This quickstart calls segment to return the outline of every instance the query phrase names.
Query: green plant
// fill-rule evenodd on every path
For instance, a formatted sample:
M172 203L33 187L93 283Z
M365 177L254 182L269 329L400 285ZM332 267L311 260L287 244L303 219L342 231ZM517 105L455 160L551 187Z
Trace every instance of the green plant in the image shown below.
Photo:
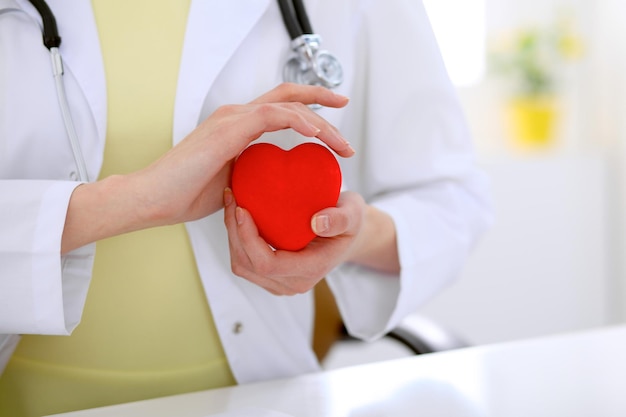
M545 95L554 93L557 87L559 77L565 64L580 56L582 47L579 39L570 28L569 24L561 23L548 28L534 27L527 27L518 29L507 35L500 35L492 38L489 49L489 66L490 72L509 81L515 95L520 95L530 97Z

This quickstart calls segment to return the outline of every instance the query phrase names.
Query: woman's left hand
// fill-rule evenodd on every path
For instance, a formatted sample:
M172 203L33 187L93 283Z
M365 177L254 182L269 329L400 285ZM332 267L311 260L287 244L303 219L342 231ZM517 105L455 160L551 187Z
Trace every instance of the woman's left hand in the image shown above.
M312 216L311 227L317 236L302 250L295 252L280 250L273 250L258 233L257 228L249 212L243 208L237 206L231 190L227 189L224 193L224 202L225 206L224 219L228 234L232 269L233 273L254 283L277 295L292 295L307 292L312 288L334 268L349 259L364 225L367 206L360 194L352 192L343 192L340 196L337 206L325 209Z

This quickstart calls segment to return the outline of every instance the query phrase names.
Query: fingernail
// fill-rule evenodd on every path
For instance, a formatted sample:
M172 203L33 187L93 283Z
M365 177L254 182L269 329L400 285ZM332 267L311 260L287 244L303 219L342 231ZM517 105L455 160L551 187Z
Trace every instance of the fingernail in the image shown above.
M312 228L315 234L319 235L320 234L325 232L329 229L330 225L330 221L328 216L326 215L318 215L320 216L315 216L312 221Z
M228 187L227 186L224 190L224 196L223 194L224 202L225 206L229 206L233 201L233 197L232 190Z
M236 221L238 225L242 225L243 224L245 215L242 208L241 207L237 207L235 213Z
M355 149L351 146L350 142L345 139L344 137L339 134L338 133L338 138L343 142L346 147L347 150L352 153L356 153Z
M321 131L321 129L312 124L310 124L310 126L313 131L311 137L316 137Z
M341 141L346 147L353 151L354 151L350 143L342 134L337 131L335 131L335 135L337 139Z

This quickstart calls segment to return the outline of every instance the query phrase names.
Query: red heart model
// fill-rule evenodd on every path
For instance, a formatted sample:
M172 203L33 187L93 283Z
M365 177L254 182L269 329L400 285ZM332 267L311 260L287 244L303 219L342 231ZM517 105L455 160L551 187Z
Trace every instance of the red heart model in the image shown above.
M325 147L315 143L303 143L287 151L268 143L260 143L249 146L241 153L235 162L232 175L232 188L237 204L250 212L258 228L260 234L273 248L294 251L302 249L316 236L311 228L311 218L317 212L325 208L336 206L341 188L341 171L335 156Z

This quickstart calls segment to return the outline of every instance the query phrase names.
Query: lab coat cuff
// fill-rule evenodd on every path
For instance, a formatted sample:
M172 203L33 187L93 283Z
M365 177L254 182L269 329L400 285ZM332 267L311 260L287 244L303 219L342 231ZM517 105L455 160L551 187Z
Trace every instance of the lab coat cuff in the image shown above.
M0 308L0 329L1 333L30 334L69 334L77 322L84 300L91 270L84 267L77 270L76 266L87 258L93 258L91 249L83 248L61 257L61 242L69 201L74 190L80 183L67 181L29 180L15 180L2 183L2 192L14 196L12 202L5 205L2 210L6 227L4 235L0 239L0 271L4 279L0 283L0 289L5 297Z
M393 314L400 290L400 282L397 276L383 273L356 264L348 263L337 268L327 276L328 285L333 293L344 323L349 334L357 338L370 341L378 339L388 331L390 318Z
M442 234L455 232L449 230L436 215L431 208L407 195L394 195L371 204L390 215L394 221L400 265L400 275L392 275L354 264L344 264L329 274L328 283L334 294L348 332L353 336L366 340L375 340L392 330L404 317L417 311L420 306L430 299L456 276L466 255L466 245L453 244L445 245L441 243L452 240L441 238Z
M441 215L440 209L409 194L404 194L387 197L371 204L391 216L396 226L396 235L401 269L400 282L401 290L397 300L396 308L391 317L388 330L393 328L408 315L414 313L458 277L467 258L472 241L469 230L460 223L456 223Z
M337 304L348 332L353 336L365 340L375 340L381 337L393 328L402 317L402 310L397 307L402 293L401 289L410 276L406 271L411 271L410 263L412 259L407 248L409 248L407 232L409 225L405 223L405 218L394 208L396 204L392 201L388 204L372 204L377 208L391 215L396 228L398 251L401 271L399 275L387 273L351 263L344 264L331 272L327 278L328 283L335 296Z
M40 213L35 231L33 252L37 255L33 256L33 313L36 326L36 333L68 335L79 322L87 292L93 259L94 245L88 245L61 256L61 241L71 195L80 183L79 182L54 182L42 198Z

